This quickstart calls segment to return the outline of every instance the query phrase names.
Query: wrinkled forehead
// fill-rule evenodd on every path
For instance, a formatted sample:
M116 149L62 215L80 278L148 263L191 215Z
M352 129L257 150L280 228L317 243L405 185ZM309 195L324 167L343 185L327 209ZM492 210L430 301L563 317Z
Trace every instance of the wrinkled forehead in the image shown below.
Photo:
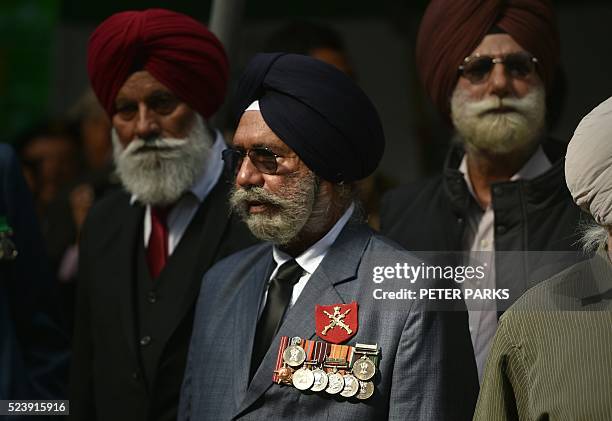
M128 77L119 90L115 100L116 102L124 99L135 100L141 100L156 92L174 95L171 90L158 80L146 70L141 70L133 73Z

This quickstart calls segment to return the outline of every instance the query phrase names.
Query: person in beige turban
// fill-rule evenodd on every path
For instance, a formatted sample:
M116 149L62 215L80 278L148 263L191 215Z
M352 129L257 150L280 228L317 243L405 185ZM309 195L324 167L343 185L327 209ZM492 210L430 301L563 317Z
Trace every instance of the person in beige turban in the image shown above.
M593 216L595 227L588 227L583 238L587 250L597 249L592 258L575 265L526 292L501 318L487 363L474 420L539 420L543 419L594 420L612 420L612 276L612 257L610 250L612 243L612 99L609 98L584 118L577 128L567 150L565 169L568 188L575 202Z

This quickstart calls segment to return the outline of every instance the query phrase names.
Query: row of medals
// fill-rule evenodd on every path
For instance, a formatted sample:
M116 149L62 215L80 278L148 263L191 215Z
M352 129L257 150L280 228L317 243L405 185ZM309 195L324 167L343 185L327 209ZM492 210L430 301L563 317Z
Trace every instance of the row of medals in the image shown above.
M318 362L307 362L305 350L299 345L301 338L292 338L292 344L286 348L283 354L283 360L285 364L278 372L279 383L292 384L296 388L303 391L308 390L316 392L325 392L332 395L338 394L343 397L348 398L354 397L360 400L370 399L374 392L374 386L372 379L376 373L376 366L367 355L378 355L378 345L370 345L356 344L355 353L363 355L353 363L351 368L345 360L345 365L336 365L329 367L327 372L320 366L316 366ZM296 370L301 364L305 364Z

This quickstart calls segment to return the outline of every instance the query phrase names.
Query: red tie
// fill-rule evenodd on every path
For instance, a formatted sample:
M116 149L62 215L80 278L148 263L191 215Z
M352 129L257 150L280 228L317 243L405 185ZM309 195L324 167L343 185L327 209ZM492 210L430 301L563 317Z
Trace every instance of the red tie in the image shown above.
M156 279L163 269L166 263L168 255L168 236L167 217L172 207L167 207L151 207L151 234L149 240L147 251L147 262L152 279Z

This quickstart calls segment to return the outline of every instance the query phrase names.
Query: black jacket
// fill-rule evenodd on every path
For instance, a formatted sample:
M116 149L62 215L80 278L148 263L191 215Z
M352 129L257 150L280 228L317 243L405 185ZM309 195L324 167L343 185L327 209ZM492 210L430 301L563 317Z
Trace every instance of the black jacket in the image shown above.
M149 278L144 261L143 228L144 206L130 204L130 195L123 191L111 193L92 208L84 227L81 239L75 323L74 358L71 376L71 419L83 421L108 420L116 421L175 420L192 328L194 308L203 275L215 262L226 256L255 243L246 226L230 214L227 202L229 187L223 180L218 182L199 208L159 277L154 282Z
M565 145L551 140L543 143L544 152L553 164L549 170L534 179L500 182L492 184L492 206L494 213L494 239L496 255L496 283L498 288L511 287L514 292L512 302L527 288L575 262L582 257L577 243L579 220L588 218L573 202L564 179L564 159ZM458 169L463 155L463 149L455 145L449 152L443 173L433 178L398 188L387 193L383 199L381 214L381 231L410 251L446 252L462 251L464 234L467 225L466 216L470 205L476 202L469 191L463 175ZM501 251L508 252L526 251L530 253L497 253ZM451 264L450 255L443 257Z

